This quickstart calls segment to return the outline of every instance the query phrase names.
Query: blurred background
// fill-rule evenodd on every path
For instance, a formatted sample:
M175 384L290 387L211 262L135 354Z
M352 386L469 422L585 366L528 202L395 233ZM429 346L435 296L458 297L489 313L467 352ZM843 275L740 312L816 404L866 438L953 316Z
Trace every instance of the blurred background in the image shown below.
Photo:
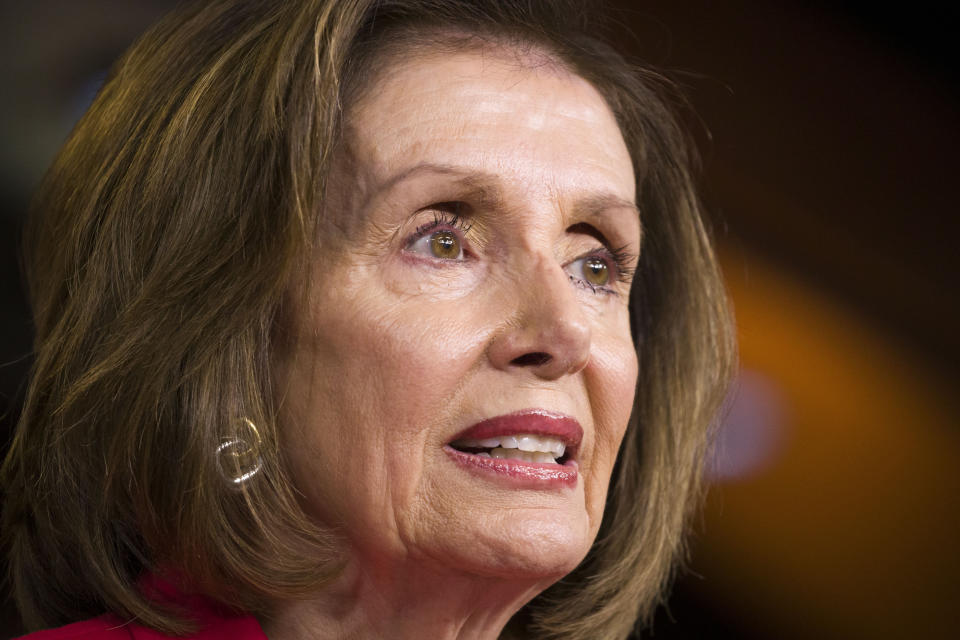
M623 50L664 68L683 86L697 115L687 114L703 153L703 188L738 321L742 370L710 469L711 494L691 540L690 563L645 639L955 638L960 620L960 298L956 293L960 223L956 198L960 125L960 70L954 58L960 9L927 1L894 5L760 0L623 2L619 36ZM89 103L113 60L154 20L175 4L169 0L2 0L0 11L0 355L0 443L9 440L29 364L30 323L17 264L19 230L30 194L43 171ZM11 638L21 630L10 602L0 606L0 637Z

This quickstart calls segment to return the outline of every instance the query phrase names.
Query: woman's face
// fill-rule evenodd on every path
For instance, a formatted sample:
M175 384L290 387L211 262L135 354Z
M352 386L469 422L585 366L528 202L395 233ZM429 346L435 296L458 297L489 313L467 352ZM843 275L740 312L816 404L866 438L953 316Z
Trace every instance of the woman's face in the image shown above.
M639 249L640 233L631 160L611 111L593 86L542 57L490 49L483 51L412 56L389 67L349 113L346 142L337 159L324 212L326 225L312 269L309 295L291 313L292 348L281 355L283 440L296 482L312 515L343 533L353 552L365 557L392 558L489 576L558 576L571 570L587 552L600 524L609 478L632 406L638 367L627 314L631 266Z

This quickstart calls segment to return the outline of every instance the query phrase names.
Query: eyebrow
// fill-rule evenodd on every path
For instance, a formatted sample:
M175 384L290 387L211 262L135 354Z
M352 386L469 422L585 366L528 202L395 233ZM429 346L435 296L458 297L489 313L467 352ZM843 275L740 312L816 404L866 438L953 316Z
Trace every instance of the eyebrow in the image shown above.
M363 201L361 209L366 209L371 202L400 184L423 174L433 174L453 176L459 178L459 182L478 191L485 201L491 201L496 204L500 202L499 190L492 186L498 176L486 172L445 164L426 162L422 162L406 168L392 175L376 186Z
M610 209L623 208L630 209L639 219L640 215L640 211L636 203L630 200L611 193L601 193L599 194L592 194L578 200L575 206L575 210L580 216L591 214L595 214Z
M595 217L603 217L606 212L613 209L627 209L634 215L639 227L639 239L642 244L644 233L644 226L640 216L640 210L634 201L609 193L603 193L589 195L577 201L574 207L574 216L577 221L572 227L579 227L595 237L611 250L617 250L601 231L587 221Z
M476 190L485 201L496 207L502 200L499 189L494 184L498 179L498 175L480 170L441 163L422 162L395 173L378 186L367 200L371 200L379 195L392 189L398 184L425 174L434 174L454 176L463 184ZM634 201L609 193L590 193L576 200L572 210L576 219L583 223L586 218L597 216L610 209L630 209L640 222L640 210ZM643 233L643 226L641 222L641 237Z
M382 183L378 189L381 191L390 189L399 183L423 173L434 173L460 176L466 178L471 176L475 176L485 179L493 179L494 175L485 172L462 168L454 165L443 164L427 162L422 162L397 172Z

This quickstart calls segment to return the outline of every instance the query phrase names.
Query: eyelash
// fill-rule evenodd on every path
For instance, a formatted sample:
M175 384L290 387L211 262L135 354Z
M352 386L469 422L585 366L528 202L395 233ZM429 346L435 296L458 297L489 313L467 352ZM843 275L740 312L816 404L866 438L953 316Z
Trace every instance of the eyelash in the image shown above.
M413 246L420 239L442 228L450 228L458 231L462 239L466 237L473 225L457 213L440 210L433 210L433 220L417 227L406 243L407 248ZM606 260L616 270L612 281L630 283L635 270L633 266L636 259L635 255L627 251L625 246L613 249L604 246L579 257L575 261L593 257L598 257ZM575 284L596 293L618 295L612 287L595 285L581 278L577 278L571 274L569 278Z
M605 259L614 268L615 272L611 278L611 282L629 283L632 279L635 269L632 265L636 262L636 256L628 251L623 247L612 249L605 246L577 258L574 262L593 257ZM586 280L570 274L569 279L575 284L594 293L602 293L610 295L620 295L613 287L595 285Z
M465 237L472 227L463 217L456 213L448 212L435 209L433 221L418 226L407 242L408 247L421 238L431 233L441 227L447 227L455 229L459 232L462 237Z

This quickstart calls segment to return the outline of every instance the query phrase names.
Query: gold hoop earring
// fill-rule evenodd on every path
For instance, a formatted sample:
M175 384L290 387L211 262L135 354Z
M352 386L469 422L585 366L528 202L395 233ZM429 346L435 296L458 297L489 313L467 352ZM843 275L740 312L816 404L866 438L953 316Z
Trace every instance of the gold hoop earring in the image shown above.
M249 437L242 437L224 438L216 450L215 455L217 466L221 476L227 481L235 486L239 486L257 475L262 467L261 449L262 440L256 425L248 418L244 417L240 421L240 428L249 432Z

